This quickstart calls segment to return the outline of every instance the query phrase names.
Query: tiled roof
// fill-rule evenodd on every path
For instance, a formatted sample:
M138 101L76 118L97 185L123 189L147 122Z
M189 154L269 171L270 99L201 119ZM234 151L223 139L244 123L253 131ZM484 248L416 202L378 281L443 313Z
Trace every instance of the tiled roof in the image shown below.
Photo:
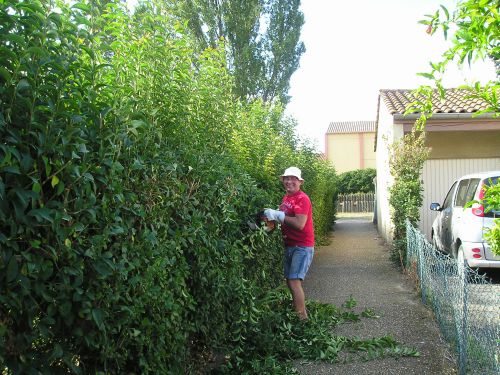
M327 134L340 133L364 133L375 132L375 128L376 124L375 121L356 121L352 122L331 122L328 127Z
M472 94L468 90L452 89L445 89L445 100L441 100L437 91L434 91L432 98L433 106L433 113L473 113L488 108L488 104L479 98L466 98ZM404 90L400 89L396 90L383 90L380 90L380 94L390 114L404 114L407 105L415 101L415 98L411 90Z

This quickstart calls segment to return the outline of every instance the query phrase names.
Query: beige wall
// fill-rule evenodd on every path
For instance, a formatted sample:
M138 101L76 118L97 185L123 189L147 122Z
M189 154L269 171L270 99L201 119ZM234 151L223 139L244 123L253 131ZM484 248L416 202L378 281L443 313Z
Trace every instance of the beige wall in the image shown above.
M438 132L428 132L426 135L426 142L427 146L431 147L431 152L428 159L467 158L483 158L500 157L500 130L493 130L489 131L466 131L450 132L446 131Z
M364 168L376 168L376 155L374 150L375 138L375 133L363 133L364 142L363 140L364 148Z
M375 133L356 133L354 134L327 134L326 143L327 160L331 162L338 173L364 168L375 168L375 162L374 143ZM363 159L361 161L361 154Z

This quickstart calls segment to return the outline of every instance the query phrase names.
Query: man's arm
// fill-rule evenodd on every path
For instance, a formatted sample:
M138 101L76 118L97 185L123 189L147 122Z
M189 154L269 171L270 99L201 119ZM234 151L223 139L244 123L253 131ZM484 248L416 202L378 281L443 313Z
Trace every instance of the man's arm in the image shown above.
M287 225L299 230L303 230L304 227L307 221L307 215L303 214L298 214L295 216L286 216L284 217L284 221Z

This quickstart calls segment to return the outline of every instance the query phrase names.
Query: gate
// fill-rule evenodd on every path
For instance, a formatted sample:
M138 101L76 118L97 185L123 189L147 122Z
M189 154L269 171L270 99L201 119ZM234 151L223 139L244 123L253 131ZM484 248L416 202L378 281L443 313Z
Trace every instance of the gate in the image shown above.
M337 207L337 212L374 212L374 193L355 193L353 194L342 194L338 196Z

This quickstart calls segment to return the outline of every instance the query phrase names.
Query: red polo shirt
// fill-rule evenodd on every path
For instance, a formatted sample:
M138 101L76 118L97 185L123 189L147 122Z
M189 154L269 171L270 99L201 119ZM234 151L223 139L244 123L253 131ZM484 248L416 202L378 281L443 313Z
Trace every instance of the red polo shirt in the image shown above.
M314 234L312 214L312 205L308 196L303 191L299 191L291 195L285 195L279 208L279 210L285 212L285 216L295 216L298 214L307 215L307 220L303 229L299 230L285 224L282 224L281 228L285 246L295 246L314 247Z

